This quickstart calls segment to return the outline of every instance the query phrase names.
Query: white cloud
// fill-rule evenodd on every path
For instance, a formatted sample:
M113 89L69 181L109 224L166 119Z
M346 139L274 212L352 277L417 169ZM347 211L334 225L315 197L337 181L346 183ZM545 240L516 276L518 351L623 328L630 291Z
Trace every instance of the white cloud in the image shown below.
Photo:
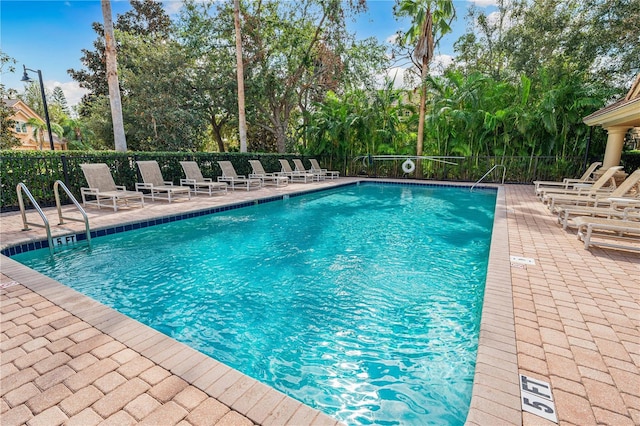
M385 73L377 77L377 83L381 88L385 79L391 79L394 83L394 88L398 89L402 88L409 89L414 88L418 83L419 77L417 69L408 61L407 61L405 66L398 66L389 68ZM431 75L437 76L441 76L446 68L454 62L454 57L450 55L436 55L432 61L429 70Z
M487 15L487 20L490 25L495 25L499 23L500 16L500 12L496 11Z
M387 70L386 74L380 80L380 85L384 81L384 77L393 80L394 84L394 88L398 89L404 87L405 77L405 73L410 72L405 68L398 67L394 67Z
M173 15L178 14L183 5L183 1L181 0L173 0L169 1L164 1L162 2L165 12L170 15Z
M398 39L398 35L399 34L395 33L386 38L385 41L386 42L390 44L396 44L396 40Z
M473 3L475 6L482 7L497 6L498 4L497 0L468 0L469 3Z
M82 96L88 93L88 90L80 87L78 82L72 81L62 83L57 81L45 81L44 83L46 91L50 94L58 85L62 89L66 99L70 108L80 103Z
M454 62L454 57L446 54L438 55L434 57L430 66L430 74L435 75L443 75L445 69Z

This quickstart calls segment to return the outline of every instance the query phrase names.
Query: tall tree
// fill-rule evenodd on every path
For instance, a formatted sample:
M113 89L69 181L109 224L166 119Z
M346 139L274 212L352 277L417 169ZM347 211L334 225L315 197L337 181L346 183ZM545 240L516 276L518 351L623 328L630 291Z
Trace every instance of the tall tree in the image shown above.
M57 85L54 89L50 98L52 100L49 102L52 106L56 105L68 116L70 112L66 97L61 87Z
M118 79L117 62L117 58L111 10L110 0L101 0L104 21L106 68L112 119L114 136L115 151L126 152L127 150L126 139L122 114L122 106Z
M455 48L461 60L453 66L468 74L474 71L486 73L497 79L508 79L515 83L523 72L531 78L534 90L540 87L543 69L553 72L546 79L555 76L559 85L566 74L580 74L585 82L600 84L611 87L626 87L640 68L640 36L636 25L640 18L640 3L636 0L542 0L533 2L526 0L498 0L498 12L490 17L479 9L471 8L468 17L468 32L456 42Z
M35 81L31 81L24 84L24 91L17 97L24 102L39 115L42 117L44 116L44 109L40 87L39 82ZM48 99L51 97L51 93L45 88L45 95Z
M443 35L451 31L450 24L455 17L455 10L452 0L400 0L395 13L399 16L408 16L412 21L412 25L401 40L401 43L416 43L413 53L413 58L419 69L421 75L420 92L419 117L416 150L416 155L421 156L423 151L424 129L426 105L426 90L425 81L429 71L429 65L433 58L435 46ZM421 177L421 167L418 167L417 175Z
M244 72L243 57L242 41L240 19L240 7L239 0L234 0L234 17L235 39L236 50L237 82L238 108L238 114L240 145L240 152L247 152L247 132L245 108Z
M199 104L200 100L193 89L189 71L195 66L195 61L176 40L159 39L152 35L143 36L127 33L119 33L123 55L127 58L126 65L122 67L121 76L126 81L127 93L124 114L129 149L135 150L154 151L191 151L200 149L203 145L207 122Z
M234 26L229 17L233 12L228 6L220 2L185 1L176 24L176 34L179 42L188 58L189 67L183 69L185 78L191 86L189 95L193 105L193 111L202 114L209 125L209 130L219 152L227 152L229 143L237 137L237 114L238 110L235 67L233 43L234 35Z
M6 89L2 79L0 78L0 149L8 149L20 145L20 141L14 134L12 130L16 123L11 117L14 115L13 109L6 104L5 100L16 94L11 91ZM8 72L14 73L15 69L14 64L17 62L12 58L0 50L0 76Z
M77 70L71 68L67 71L72 78L79 83L81 87L89 90L88 94L83 96L80 110L80 114L86 116L90 115L89 106L100 96L108 96L109 92L105 65L106 61L105 48L104 25L95 21L92 26L97 35L96 39L93 44L95 50L82 49L81 62L85 68ZM141 35L158 34L166 37L171 31L171 20L164 10L160 2L152 0L130 0L131 10L117 17L114 27L117 30Z
M270 132L276 140L278 152L285 152L293 122L300 112L300 105L318 100L311 97L313 90L325 94L330 90L331 79L326 79L334 72L333 78L344 78L340 73L346 44L351 41L346 31L345 16L363 10L364 2L352 0L347 1L331 0L327 1L307 0L296 2L269 1L251 3L245 12L243 33L248 40L244 45L247 58L246 62L252 68L245 73L251 80L247 86L251 92L246 94L254 108L252 112L254 123ZM340 60L331 62L330 56ZM330 66L332 62L338 66Z

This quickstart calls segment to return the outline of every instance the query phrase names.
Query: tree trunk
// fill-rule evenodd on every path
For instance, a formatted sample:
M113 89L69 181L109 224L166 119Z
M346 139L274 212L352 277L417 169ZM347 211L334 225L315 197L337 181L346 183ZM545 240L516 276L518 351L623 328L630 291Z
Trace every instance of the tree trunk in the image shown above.
M117 70L117 61L110 0L101 0L102 10L104 21L105 45L106 67L113 127L115 147L115 151L126 152L127 147L122 114L122 109Z
M239 0L234 0L234 20L235 32L236 50L237 72L238 100L239 138L240 136L240 152L247 152L247 133L245 109L244 74L242 49L241 32L239 12Z
M210 123L212 128L212 132L215 140L216 140L218 147L220 153L225 152L224 142L222 136L221 129L224 122L218 123L216 117L214 113L211 113L210 119Z
M420 88L419 122L418 127L416 151L416 156L421 156L423 152L424 129L425 125L426 105L426 91L425 80L428 73L429 62L429 58L425 56L422 60L422 64ZM422 170L422 163L420 159L416 159L416 177L420 178L423 175Z
M279 122L275 129L276 131L276 144L278 153L285 153L286 151L286 137L285 132L283 127Z

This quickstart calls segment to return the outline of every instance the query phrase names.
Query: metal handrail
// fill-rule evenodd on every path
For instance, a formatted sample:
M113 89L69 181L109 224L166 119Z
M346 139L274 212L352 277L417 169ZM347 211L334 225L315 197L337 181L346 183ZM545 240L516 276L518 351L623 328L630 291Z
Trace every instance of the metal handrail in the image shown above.
M504 184L506 173L506 166L505 166L501 164L499 165L495 165L482 176L479 180L474 183L470 189L470 191L474 191L472 190L487 176L495 169L499 167L503 167L503 173L502 178L501 185L505 185Z
M59 220L59 225L63 224L65 219L73 221L81 222L85 222L86 237L87 241L90 247L91 239L89 221L86 212L63 182L60 180L56 180L53 187L54 191L57 209ZM60 198L59 193L59 187L62 187L66 194L70 199L82 215L84 219L80 219L71 217L64 217L62 214Z
M23 182L19 182L16 187L17 196L24 226L22 230L25 231L30 229L28 225L45 228L46 230L50 253L53 254L53 242L50 229L49 222L44 213L27 187ZM23 198L22 195L23 191L25 193L38 213L41 217L44 223L44 225L27 221Z

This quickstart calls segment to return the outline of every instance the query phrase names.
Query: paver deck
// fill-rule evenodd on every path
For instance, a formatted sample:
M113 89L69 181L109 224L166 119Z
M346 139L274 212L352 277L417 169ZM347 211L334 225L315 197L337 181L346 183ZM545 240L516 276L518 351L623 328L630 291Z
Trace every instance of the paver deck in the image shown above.
M499 191L472 400L467 424L505 424L544 425L553 423L521 410L517 373L551 383L559 425L640 424L640 254L618 250L594 248L585 250L572 231L563 231L533 193L533 186L507 185ZM0 422L3 426L15 424L179 424L183 425L226 424L337 424L335 420L254 380L3 256L0 278L0 311L1 317ZM345 183L353 180L345 179L252 191L238 191L222 196L198 196L189 201L147 203L145 207L117 211L87 209L93 229L284 193ZM0 244L4 247L44 237L42 228L23 232L19 213L1 214ZM57 233L83 229L82 224L71 222L53 229ZM534 259L535 265L510 264L509 255ZM45 209L53 224L56 209Z

